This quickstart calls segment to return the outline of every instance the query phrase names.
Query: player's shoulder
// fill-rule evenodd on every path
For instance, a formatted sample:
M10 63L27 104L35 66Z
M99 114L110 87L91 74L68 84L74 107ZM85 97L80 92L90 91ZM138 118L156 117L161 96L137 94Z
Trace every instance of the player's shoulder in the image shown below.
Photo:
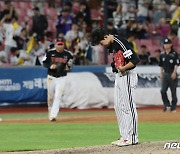
M47 51L48 56L49 55L50 55L56 52L56 50L57 49L53 48Z
M121 46L128 45L129 43L126 38L123 37L119 35L114 35L114 39L115 43L119 44Z
M66 49L64 49L64 52L69 55L72 56L73 56L73 53L70 51Z
M48 50L48 52L50 52L51 53L56 51L55 47L53 48Z
M115 34L114 37L115 40L126 41L128 40L124 37L120 35Z

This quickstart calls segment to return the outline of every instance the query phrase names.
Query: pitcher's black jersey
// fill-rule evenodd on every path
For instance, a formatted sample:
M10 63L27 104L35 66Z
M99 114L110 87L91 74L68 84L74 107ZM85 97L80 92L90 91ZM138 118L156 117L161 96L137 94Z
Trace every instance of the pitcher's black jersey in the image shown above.
M117 36L117 35L114 36L114 40L113 42L108 48L109 52L112 53L117 53L119 50L123 52L125 63L128 63L130 60L134 65L134 67L130 69L133 69L138 64L140 60L138 56L135 52L130 45L128 41L122 38Z
M47 52L46 56L43 62L43 65L48 68L48 74L55 77L58 77L67 75L66 66L69 60L72 60L73 58L72 54L66 50L65 50L62 52L57 52L56 50L52 50L48 52ZM56 64L57 66L57 68L55 69L50 69L50 67L52 64Z

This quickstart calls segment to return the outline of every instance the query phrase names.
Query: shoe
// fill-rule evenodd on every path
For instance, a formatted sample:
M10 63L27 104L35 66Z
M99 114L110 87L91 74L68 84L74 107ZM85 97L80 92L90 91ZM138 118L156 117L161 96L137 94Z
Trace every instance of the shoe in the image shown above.
M163 111L166 112L166 111L170 111L170 107L164 107Z
M131 141L127 140L121 140L123 141L119 143L121 144L116 145L120 147L132 145L137 145L138 143L139 142L133 143Z
M170 111L173 113L176 113L176 109Z
M123 140L122 136L121 138L120 138L117 140L111 143L113 145L115 145L120 147L124 146L133 145L139 144L137 143L139 142L133 143L128 140Z
M50 120L51 122L55 122L56 120L56 118L50 118Z
M121 138L120 138L117 140L112 142L111 145L115 145L118 146L123 140L122 136Z

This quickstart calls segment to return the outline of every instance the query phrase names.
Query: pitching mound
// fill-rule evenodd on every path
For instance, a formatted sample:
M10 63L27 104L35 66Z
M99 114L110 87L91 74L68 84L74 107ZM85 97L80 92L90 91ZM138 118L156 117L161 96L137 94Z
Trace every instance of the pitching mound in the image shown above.
M86 147L76 148L72 148L57 150L59 149L53 150L49 150L35 151L17 152L9 152L9 154L48 154L121 154L119 153L124 154L176 154L180 153L180 148L176 149L164 149L164 145L168 142L163 141L161 142L151 142L141 143L137 145L122 147L113 146L109 145L100 146ZM175 142L180 143L180 141L170 141L174 143Z

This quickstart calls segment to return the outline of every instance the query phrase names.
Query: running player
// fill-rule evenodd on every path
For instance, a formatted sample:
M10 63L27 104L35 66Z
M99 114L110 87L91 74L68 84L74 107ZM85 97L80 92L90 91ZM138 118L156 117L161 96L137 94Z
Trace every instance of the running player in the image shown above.
M136 107L134 100L134 93L137 83L137 75L134 70L139 61L139 57L137 55L133 50L130 45L128 41L115 35L108 34L105 30L101 28L98 28L93 31L91 35L91 39L92 45L95 45L100 44L108 48L109 52L113 54L113 63L111 64L113 72L115 72L115 80L114 101L114 107L116 114L119 128L120 134L121 137L116 141L112 142L113 146L114 145L120 146L133 145L138 143L137 118L137 114Z
M58 114L60 107L61 99L64 89L66 85L66 79L67 71L71 70L73 62L73 57L70 52L64 49L65 43L62 39L56 42L55 49L53 50L52 48L51 50L47 52L46 56L43 62L44 66L48 68L47 86L48 96L48 102L49 120L52 121L56 121L56 118Z

